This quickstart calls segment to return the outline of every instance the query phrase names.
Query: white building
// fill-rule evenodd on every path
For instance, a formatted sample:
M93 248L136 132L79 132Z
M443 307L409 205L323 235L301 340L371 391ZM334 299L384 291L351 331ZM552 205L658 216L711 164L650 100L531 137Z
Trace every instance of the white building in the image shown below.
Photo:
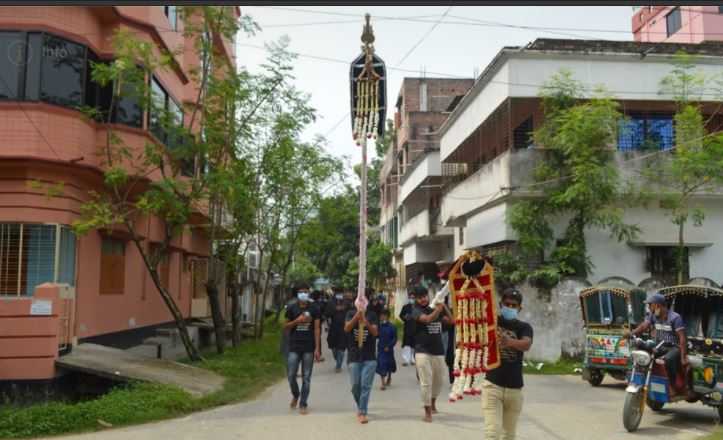
M653 137L663 149L670 147L673 141L673 104L669 95L659 93L661 80L670 73L678 50L698 54L697 63L700 70L713 74L723 71L723 43L711 42L697 45L635 42L538 39L525 47L507 47L501 50L438 130L439 152L425 156L402 180L400 200L440 173L444 174L438 222L442 231L453 231L453 249L447 249L449 242L418 240L431 235L429 217L438 215L431 208L401 222L400 243L415 243L404 249L404 263L459 255L463 249L474 248L484 251L508 247L517 238L506 222L506 216L515 200L536 196L535 187L524 187L533 182L531 170L541 158L540 148L530 143L529 133L539 128L544 118L538 97L541 85L562 68L571 70L573 78L588 86L590 96L595 85L602 85L621 103L620 109L640 127L627 135L619 134L615 157L624 175L632 175L640 162L632 159L641 155L639 151L642 141ZM604 230L589 230L586 238L589 254L595 267L589 281L594 283L611 276L624 277L636 284L649 277L669 278L672 272L672 250L677 242L677 228L655 202L649 209L638 208L625 211L624 221L640 225L642 232L634 242L617 242ZM723 271L718 263L723 260L723 244L720 233L723 229L723 192L701 195L696 202L706 206L707 215L702 227L686 227L686 240L689 253L690 277L707 277L720 284L723 280ZM712 106L704 109L710 132L723 130L723 114ZM560 221L556 228L556 238L562 238L566 222Z

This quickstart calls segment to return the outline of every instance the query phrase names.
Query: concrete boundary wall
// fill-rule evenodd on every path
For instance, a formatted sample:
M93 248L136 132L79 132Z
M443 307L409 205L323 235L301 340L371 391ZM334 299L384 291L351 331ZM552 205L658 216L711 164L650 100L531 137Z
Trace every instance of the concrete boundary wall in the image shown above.
M59 345L68 341L70 334L61 332L61 320L71 318L62 316L64 310L72 310L72 303L70 299L61 299L59 286L48 283L36 286L35 296L7 296L0 298L0 380L53 379L56 375L55 361L59 354ZM63 322L65 327L70 322Z

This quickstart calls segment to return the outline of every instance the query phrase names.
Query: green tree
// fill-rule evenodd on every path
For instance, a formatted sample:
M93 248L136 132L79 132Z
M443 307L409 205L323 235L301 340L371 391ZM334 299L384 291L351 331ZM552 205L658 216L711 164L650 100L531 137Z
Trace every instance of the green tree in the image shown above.
M676 251L676 268L678 285L684 283L685 261L685 227L690 221L695 226L701 226L705 218L704 206L693 201L700 194L718 188L723 184L723 133L708 133L702 111L702 98L707 95L709 101L720 102L720 87L722 74L705 74L695 66L695 57L681 52L677 54L676 62L671 72L661 82L662 92L672 93L676 104L674 144L669 154L651 161L647 169L648 176L656 187L655 192L662 195L660 206L670 214L672 223L678 227L678 245Z
M119 227L126 230L139 253L157 290L173 317L189 357L194 360L202 359L190 338L181 311L159 275L158 264L167 255L171 241L176 237L187 232L192 216L198 213L206 216L207 186L197 166L203 149L191 128L201 108L202 92L191 104L181 104L178 109L173 103L168 103L151 88L149 80L153 74L177 67L175 59L183 55L185 48L180 47L171 52L158 47L152 42L137 39L134 34L119 32L111 38L116 58L111 62L91 63L91 80L103 87L110 87L110 109L90 108L83 109L85 116L104 127L105 138L99 149L100 163L104 170L104 187L89 193L90 199L82 205L82 218L73 224L77 233L85 234L92 228L112 229ZM112 116L120 111L118 104L125 96L138 99L140 108L146 109L150 116L150 131L156 138L148 140L142 148L126 144L123 134L114 129ZM212 7L186 11L182 16L187 22L195 20L213 25L208 34L220 38L232 38L239 29L237 21L229 19L230 9ZM138 231L139 222L153 218L162 219L163 231L160 245L147 248ZM211 70L205 69L195 78L200 80L200 90L204 89ZM189 27L187 38L204 38ZM195 47L199 59L204 59L203 48ZM179 115L190 115L190 122L185 124Z
M338 193L325 196L319 201L317 213L314 217L301 231L300 246L323 275L336 283L340 282L348 267L349 261L358 255L359 218L358 207L358 195L350 185L345 184ZM350 287L350 284L343 284Z
M541 198L516 202L508 218L508 222L518 235L518 246L528 262L531 258L543 262L530 270L531 281L545 285L554 285L562 276L571 275L586 277L593 266L587 253L585 231L591 227L607 229L619 240L632 239L639 230L637 226L622 222L623 209L620 204L622 196L618 170L612 160L618 124L623 118L616 103L600 89L591 99L583 100L581 84L573 79L569 70L562 70L545 83L541 90L545 122L533 135L535 143L545 148L545 159L534 169L534 180L541 193ZM569 216L563 239L555 246L551 246L553 237L550 221L564 217ZM548 259L545 252L552 249Z

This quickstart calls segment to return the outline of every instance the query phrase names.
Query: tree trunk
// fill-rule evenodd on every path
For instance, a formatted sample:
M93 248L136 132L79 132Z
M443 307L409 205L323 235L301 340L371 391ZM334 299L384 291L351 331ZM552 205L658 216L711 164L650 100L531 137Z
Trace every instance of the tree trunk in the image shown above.
M232 294L232 338L231 338L233 347L238 347L240 344L240 314L239 286L236 281L237 277L236 271L233 271L229 281Z
M200 361L204 360L191 339L182 314L172 296L163 284L159 276L156 268L151 263L134 228L129 224L125 224L126 227L133 237L133 241L140 254L145 265L151 276L153 282L160 295L173 317L186 351L189 357L193 361Z
M219 296L217 277L214 275L205 285L205 287L211 310L216 342L217 354L223 354L225 349L225 320L221 308Z
M269 287L271 275L271 265L266 274L266 278L264 282L264 285L261 302L260 311L259 331L257 335L257 339L260 340L263 336L264 331L265 311L265 307L268 289ZM274 252L272 252L272 260L274 256Z
M286 283L284 282L280 288L277 297L277 305L275 315L275 323L278 323L280 319L281 313L281 311L283 307L283 293L286 292Z
M679 222L678 241L678 250L676 258L677 262L677 281L678 285L683 284L684 280L684 273L683 275L684 267L684 244L685 246L684 237L684 222Z

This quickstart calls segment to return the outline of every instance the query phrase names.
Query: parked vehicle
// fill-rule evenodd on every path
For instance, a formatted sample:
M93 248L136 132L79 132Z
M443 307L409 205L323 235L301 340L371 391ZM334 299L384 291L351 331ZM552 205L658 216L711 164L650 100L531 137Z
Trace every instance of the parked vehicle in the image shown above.
M582 290L579 294L586 333L585 355L582 368L582 378L594 386L599 386L605 375L608 374L618 380L625 380L627 371L631 368L632 363L628 344L622 335L642 322L645 317L645 305L646 291L635 287L628 289L601 285L592 287Z
M625 429L631 432L637 429L646 405L654 411L659 411L667 403L684 401L691 403L699 401L706 405L716 408L719 418L723 418L723 329L723 290L712 287L689 285L680 285L661 289L657 292L666 297L668 307L681 315L685 324L688 346L688 366L678 369L674 383L670 385L664 362L659 351L662 343L656 345L652 340L635 339L631 355L634 361L634 367L629 376L623 412L623 422Z

